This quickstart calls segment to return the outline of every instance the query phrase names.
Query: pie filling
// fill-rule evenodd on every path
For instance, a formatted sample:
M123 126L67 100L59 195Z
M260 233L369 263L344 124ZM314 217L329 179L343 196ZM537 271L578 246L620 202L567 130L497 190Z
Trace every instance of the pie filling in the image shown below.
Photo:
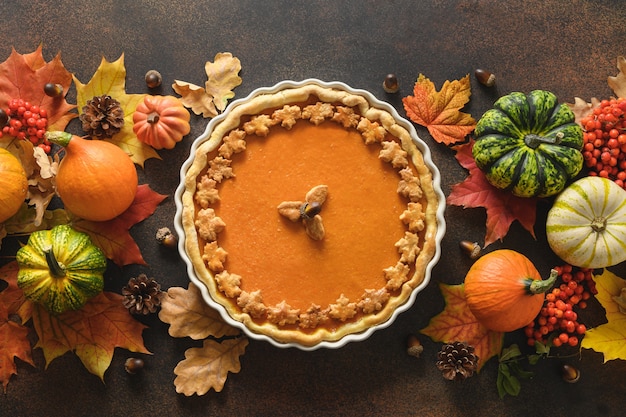
M432 176L408 132L387 112L371 107L363 97L332 89L311 85L257 98L237 107L215 127L209 139L198 148L194 161L187 173L183 218L187 251L201 280L206 284L212 298L252 331L265 334L278 341L313 345L323 340L335 340L385 321L423 280L426 266L434 255L435 245L437 197L433 189Z

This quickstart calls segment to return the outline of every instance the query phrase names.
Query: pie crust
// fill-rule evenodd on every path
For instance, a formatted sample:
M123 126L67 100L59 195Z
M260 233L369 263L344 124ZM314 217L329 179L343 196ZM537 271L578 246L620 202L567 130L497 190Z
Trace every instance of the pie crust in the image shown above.
M184 182L180 205L184 247L196 277L207 288L210 299L223 307L227 315L252 335L264 335L278 343L309 347L363 332L388 321L398 308L406 304L418 287L423 286L433 264L437 260L443 225L441 192L430 168L407 129L388 111L374 106L361 94L314 83L303 83L277 92L254 95L227 110L193 151L188 166L183 168Z

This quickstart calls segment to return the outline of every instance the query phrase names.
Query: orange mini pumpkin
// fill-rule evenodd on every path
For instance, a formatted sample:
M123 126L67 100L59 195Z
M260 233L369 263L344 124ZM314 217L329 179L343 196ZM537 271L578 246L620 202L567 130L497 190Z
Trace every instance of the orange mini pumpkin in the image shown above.
M133 162L126 152L114 144L101 140L87 140L66 132L47 132L46 137L52 142L64 147L66 153L60 163L56 177L56 185L57 191L66 209L77 216L86 220L99 221L111 220L128 209L134 200L137 191L138 181L137 171Z
M525 326L533 320L541 310L544 300L544 293L550 289L557 277L557 271L552 270L549 279L543 280L535 267L527 257L513 250L503 249L485 254L475 262L466 275L464 284L466 301L470 309L481 324L493 331L506 332L512 331Z
M133 130L139 140L151 146L155 149L172 149L184 136L190 132L190 116L189 112L183 105L180 100L172 96L158 96L148 95L138 104L133 116Z
M0 224L11 217L19 210L27 195L28 187L27 176L19 160L12 154L4 148L0 148Z

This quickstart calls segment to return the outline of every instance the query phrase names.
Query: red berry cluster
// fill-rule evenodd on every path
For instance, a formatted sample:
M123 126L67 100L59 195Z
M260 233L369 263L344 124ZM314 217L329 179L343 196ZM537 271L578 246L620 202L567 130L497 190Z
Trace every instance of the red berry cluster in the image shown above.
M47 111L43 108L23 100L14 98L10 100L7 110L0 110L6 115L2 115L7 118L0 134L0 138L3 135L9 135L24 140L30 140L33 145L41 147L46 153L50 153L50 142L44 137L48 124L47 115Z
M564 345L577 346L581 337L586 333L586 326L578 321L578 315L574 309L585 309L587 305L587 300L597 293L592 269L575 269L570 265L564 265L553 268L558 272L559 277L555 285L550 292L546 294L544 304L537 317L530 323L524 329L528 344L533 347L536 341L545 344L551 343L555 348Z
M611 179L626 190L626 98L604 100L588 115L580 120L584 133L583 155L586 167L590 170L589 175L595 175Z

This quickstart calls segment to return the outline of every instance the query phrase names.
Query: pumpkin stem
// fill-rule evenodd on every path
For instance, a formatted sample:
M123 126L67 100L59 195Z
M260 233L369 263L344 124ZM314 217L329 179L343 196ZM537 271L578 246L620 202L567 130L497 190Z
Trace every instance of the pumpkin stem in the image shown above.
M45 138L51 142L56 144L62 147L67 147L73 135L71 133L63 131L50 131L45 133Z
M603 232L606 228L607 223L607 219L603 217L597 217L599 218L594 218L590 226L594 232L598 233Z
M148 124L154 124L158 122L160 118L159 114L155 112L153 112L149 114L146 120Z
M528 292L533 295L547 292L552 287L558 276L558 271L552 268L549 278L545 280L531 280L527 287Z
M50 248L44 251L46 261L52 277L57 278L61 278L66 276L65 270L59 263L54 255L52 248Z
M529 134L525 135L524 140L525 144L530 148L535 149L542 144L558 144L564 136L563 132L559 132L553 137L547 137L535 134Z

